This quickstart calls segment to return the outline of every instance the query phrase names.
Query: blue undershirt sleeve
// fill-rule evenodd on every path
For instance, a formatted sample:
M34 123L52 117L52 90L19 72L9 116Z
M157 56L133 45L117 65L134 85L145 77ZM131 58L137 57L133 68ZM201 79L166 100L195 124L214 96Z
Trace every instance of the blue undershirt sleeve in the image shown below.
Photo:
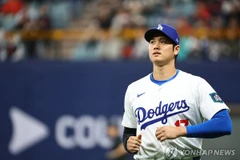
M232 132L232 124L230 116L227 110L225 108L217 113L209 120L200 124L189 126L186 127L187 133L187 137L202 138L215 138L226 135L230 135Z

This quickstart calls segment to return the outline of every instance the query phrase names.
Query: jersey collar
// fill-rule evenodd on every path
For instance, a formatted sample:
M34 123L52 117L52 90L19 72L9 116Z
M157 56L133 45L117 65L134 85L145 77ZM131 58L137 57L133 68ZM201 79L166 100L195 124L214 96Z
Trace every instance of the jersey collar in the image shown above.
M151 72L150 76L150 80L154 83L160 86L163 84L172 80L178 75L179 71L178 69L175 74L175 75L170 78L166 80L161 80L163 81L159 80L155 80L153 77L153 75Z

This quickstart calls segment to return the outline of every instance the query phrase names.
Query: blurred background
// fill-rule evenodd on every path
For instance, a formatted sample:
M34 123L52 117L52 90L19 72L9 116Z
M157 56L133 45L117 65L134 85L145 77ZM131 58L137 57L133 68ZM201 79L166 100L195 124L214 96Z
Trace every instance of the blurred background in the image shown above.
M205 78L214 88L230 108L233 121L233 135L211 140L204 140L203 148L211 150L228 150L235 151L233 155L205 155L203 160L240 160L240 145L238 136L240 132L240 99L239 94L240 84L240 0L177 0L173 1L161 0L0 0L0 118L1 128L0 160L7 160L50 160L55 159L64 160L68 159L75 160L80 159L103 160L109 159L109 154L114 145L112 139L107 133L109 121L115 121L120 137L122 133L121 119L123 112L123 105L125 90L129 84L151 72L152 66L148 58L148 45L143 36L146 30L160 23L167 23L176 27L181 37L181 49L176 64L177 68ZM131 154L128 159L132 159Z

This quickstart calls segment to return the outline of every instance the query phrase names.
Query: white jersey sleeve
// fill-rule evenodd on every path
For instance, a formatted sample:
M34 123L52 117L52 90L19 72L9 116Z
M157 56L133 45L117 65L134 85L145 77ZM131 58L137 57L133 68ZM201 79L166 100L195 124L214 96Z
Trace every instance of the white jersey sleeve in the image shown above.
M128 87L125 94L124 105L124 113L123 118L122 125L129 128L137 128L137 121L135 116L134 115L132 105L131 106L132 97L130 97L131 93L130 95L130 87Z
M197 97L198 102L197 102L201 113L204 118L208 120L212 118L216 113L223 109L225 109L229 110L229 109L225 103L222 100L216 92L210 85L207 81L201 78L200 81L200 82L197 87L197 93L198 99Z

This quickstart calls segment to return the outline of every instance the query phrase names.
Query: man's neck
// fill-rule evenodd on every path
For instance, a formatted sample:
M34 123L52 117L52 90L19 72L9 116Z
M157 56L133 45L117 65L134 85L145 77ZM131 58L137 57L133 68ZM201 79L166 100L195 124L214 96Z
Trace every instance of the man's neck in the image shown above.
M174 65L170 65L171 64L162 66L154 65L153 66L153 78L156 80L166 80L172 77L176 74L176 69Z

